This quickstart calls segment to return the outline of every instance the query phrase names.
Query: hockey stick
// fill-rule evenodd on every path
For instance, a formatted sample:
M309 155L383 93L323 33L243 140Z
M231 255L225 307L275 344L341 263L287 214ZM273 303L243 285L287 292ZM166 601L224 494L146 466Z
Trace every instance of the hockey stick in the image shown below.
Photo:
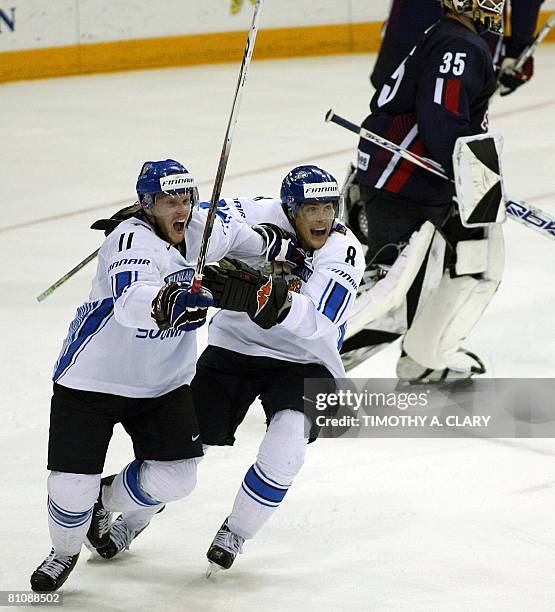
M257 0L254 12L253 19L242 63L231 112L220 158L206 224L202 238L196 272L192 285L192 291L196 292L200 291L203 270L205 263L209 239L211 234L228 158L230 152L233 130L235 126L243 88L248 68L251 60L257 33L260 12L263 0ZM76 273L96 257L100 249L100 247L88 256L38 296L37 300L41 302Z
M417 155L400 146L385 139L337 115L331 109L326 113L325 121L335 123L386 150L446 180L453 182L445 173L442 167L437 163ZM555 239L555 218L536 207L532 207L524 202L515 200L510 200L504 204L509 217L527 227L539 232L544 236Z
M555 25L555 13L553 13L546 22L538 34L534 38L531 44L525 48L516 60L515 64L509 68L498 72L496 92L498 92L500 85L500 80L503 75L510 70L512 72L520 72L528 59L533 56L537 48L546 37Z
M220 157L204 230L200 246L194 278L191 285L191 291L197 294L200 290L209 242L216 216L217 208L231 147L234 129L237 121L237 117L247 73L254 49L263 0L257 0L255 7L251 26L241 66L226 132Z
M139 205L137 201L134 204L127 206L116 213L108 220L101 220L97 221L91 225L91 229L99 229L112 231L116 227L118 223L139 210ZM100 247L92 253L60 278L37 297L37 301L41 302L60 286L68 280L81 269L96 257L100 251Z
M441 165L434 161L423 158L392 142L335 114L331 108L325 115L325 121L335 123L354 133L359 134L362 138L371 142L385 149L442 178L446 180L450 180L445 173Z
M555 217L546 213L540 209L530 205L523 201L511 199L506 204L506 212L512 219L530 228L539 232L547 237L555 238Z
M537 48L555 25L555 13L553 13L533 40L531 44L527 47L524 50L518 58L512 70L518 71L521 70L525 63L535 52Z
M68 272L65 274L49 287L38 296L37 297L37 301L41 302L52 293L60 286L91 261L98 255L100 248L98 248L84 259Z

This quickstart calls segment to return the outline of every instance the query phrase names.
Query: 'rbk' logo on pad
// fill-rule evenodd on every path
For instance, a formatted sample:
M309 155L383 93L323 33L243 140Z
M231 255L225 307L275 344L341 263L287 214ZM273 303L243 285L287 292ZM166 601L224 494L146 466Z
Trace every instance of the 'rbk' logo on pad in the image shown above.
M174 190L191 188L195 187L195 179L191 175L185 174L177 174L164 177L160 177L160 184L161 190L165 192L168 191Z
M339 191L337 183L333 182L328 182L326 183L308 183L303 185L304 195L306 199L312 198L333 197L339 197Z

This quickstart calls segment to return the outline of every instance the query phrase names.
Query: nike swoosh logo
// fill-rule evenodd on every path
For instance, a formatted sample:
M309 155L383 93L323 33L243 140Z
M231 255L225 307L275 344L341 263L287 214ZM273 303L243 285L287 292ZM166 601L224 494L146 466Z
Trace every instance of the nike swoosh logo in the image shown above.
M195 436L191 436L191 439L193 442L197 440L200 436L200 434L199 434Z

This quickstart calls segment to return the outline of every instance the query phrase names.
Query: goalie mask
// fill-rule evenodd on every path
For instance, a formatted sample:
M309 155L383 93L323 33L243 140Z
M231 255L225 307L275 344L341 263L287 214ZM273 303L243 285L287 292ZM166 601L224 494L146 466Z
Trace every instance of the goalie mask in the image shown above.
M464 15L472 19L477 26L479 31L487 30L500 35L503 31L503 17L505 0L441 0L443 6L458 14Z

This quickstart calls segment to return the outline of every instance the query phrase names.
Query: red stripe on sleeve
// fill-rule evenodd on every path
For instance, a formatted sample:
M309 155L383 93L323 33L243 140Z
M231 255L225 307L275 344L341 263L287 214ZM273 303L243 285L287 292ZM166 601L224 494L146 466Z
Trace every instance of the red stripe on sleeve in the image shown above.
M445 106L448 110L454 114L459 115L460 111L460 103L461 81L453 79L448 79L445 94Z

